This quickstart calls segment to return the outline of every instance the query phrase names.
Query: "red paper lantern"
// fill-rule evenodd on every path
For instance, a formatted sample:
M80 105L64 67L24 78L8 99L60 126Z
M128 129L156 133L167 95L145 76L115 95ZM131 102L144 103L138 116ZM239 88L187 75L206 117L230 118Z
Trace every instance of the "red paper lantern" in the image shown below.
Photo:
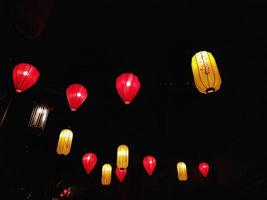
M116 168L115 172L117 177L120 182L122 182L124 179L127 173L127 169L122 169Z
M207 163L203 162L199 164L199 170L201 174L205 177L207 177L209 170L209 165Z
M72 84L67 88L66 93L68 102L71 109L71 111L76 111L86 99L88 94L87 95L87 90L83 85L79 84Z
M93 169L97 161L97 157L96 154L92 153L86 153L82 158L82 162L85 170L88 175Z
M17 65L16 65L13 70L13 80L16 92L20 93L26 90L32 86L36 83L40 75L39 71L32 65L27 63L21 63Z
M156 166L156 161L155 157L151 156L148 156L144 157L143 161L143 165L145 169L148 174L149 175L151 176L152 175L154 170Z
M138 77L136 76L132 73L124 73L117 77L116 82L116 88L119 95L124 102L126 104L130 104L138 92L140 87L140 83Z

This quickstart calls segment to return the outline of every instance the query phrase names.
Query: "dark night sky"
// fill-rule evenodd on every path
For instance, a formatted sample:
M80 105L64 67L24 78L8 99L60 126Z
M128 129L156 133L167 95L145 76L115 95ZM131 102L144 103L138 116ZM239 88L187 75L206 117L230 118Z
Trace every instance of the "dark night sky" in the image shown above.
M1 118L10 99L11 103L1 130L1 171L4 176L1 180L10 196L19 199L52 199L65 187L73 186L73 193L70 199L137 199L156 198L177 199L183 197L190 199L195 196L216 198L239 199L246 197L250 199L265 199L267 186L266 115L266 73L267 33L264 27L265 19L266 5L254 3L206 4L202 2L180 1L179 5L171 5L158 0L146 5L140 3L128 4L117 1L99 1L93 4L75 1L69 2L58 0L37 0L9 1L1 2L0 73L0 107ZM191 68L191 57L200 50L210 51L215 57L222 79L221 89L216 93L209 95L200 94L194 86ZM101 165L109 161L115 170L116 149L119 144L128 144L130 152L129 170L125 182L119 184L114 174L111 186L106 187L100 186ZM15 93L11 75L13 67L20 62L29 62L37 67L41 75L36 85L21 94ZM133 102L126 107L120 99L115 88L116 77L124 72L134 72L139 78L142 87ZM53 108L44 131L28 129L27 125L34 102L46 102ZM76 113L71 112L68 106L65 91L68 85L75 82L81 83L88 88L88 98ZM75 134L71 153L65 157L56 154L56 147L59 133L64 128L71 128ZM87 152L95 152L98 157L98 162L92 174L86 176L80 158ZM141 163L146 154L153 154L157 158L158 164L153 176L148 178ZM175 164L179 161L184 161L188 165L189 181L185 183L178 182ZM208 179L201 178L197 170L198 162L206 160L212 167Z

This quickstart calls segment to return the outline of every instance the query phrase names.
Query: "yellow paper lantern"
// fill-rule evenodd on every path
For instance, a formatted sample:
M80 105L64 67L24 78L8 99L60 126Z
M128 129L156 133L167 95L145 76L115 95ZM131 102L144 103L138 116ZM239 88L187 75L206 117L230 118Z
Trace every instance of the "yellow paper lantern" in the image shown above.
M31 115L31 117L29 121L28 126L34 128L39 128L43 130L44 130L48 115L50 111L49 107L47 105L43 104L37 104L33 109Z
M177 163L177 167L178 179L181 181L186 181L188 179L186 165L184 162L179 162Z
M101 184L104 185L110 185L112 176L112 166L109 164L104 164L102 167L102 171Z
M65 155L69 154L71 149L72 141L73 137L73 133L72 131L68 129L65 129L61 131L58 142L57 148L57 152L60 156L61 154Z
M205 94L210 93L217 91L220 87L221 83L221 79L219 71L215 60L211 53L206 51L200 51L193 56L191 65L194 78L195 85L196 87L199 91L200 92Z
M117 168L122 169L126 169L128 166L129 153L128 146L124 145L120 145L117 150Z

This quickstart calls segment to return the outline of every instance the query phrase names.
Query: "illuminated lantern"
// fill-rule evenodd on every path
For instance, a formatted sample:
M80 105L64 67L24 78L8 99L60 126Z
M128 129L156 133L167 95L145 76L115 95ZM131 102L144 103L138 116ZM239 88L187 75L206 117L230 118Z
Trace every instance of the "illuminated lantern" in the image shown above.
M92 153L86 153L82 158L82 162L85 170L88 175L93 169L97 161L97 157L96 154Z
M140 83L138 77L136 76L132 73L124 73L117 77L116 82L116 88L119 95L125 104L130 104L138 92L140 87Z
M115 172L117 177L120 182L122 182L124 179L127 173L127 169L122 169L116 168Z
M126 169L128 166L129 153L128 146L124 145L120 145L117 150L117 167L120 169Z
M207 163L203 162L199 164L199 170L201 174L205 177L207 177L209 170L209 165Z
M202 51L200 51L193 56L191 65L194 78L195 85L196 87L199 91L200 92L205 94L210 93L217 91L220 87L221 83L221 79L219 71L217 67L217 65L214 58L210 52Z
M16 65L13 70L13 80L16 92L19 93L20 93L26 90L32 86L36 83L40 75L39 71L32 65L27 63L21 63L17 65Z
M154 170L156 166L156 161L155 157L151 156L148 156L144 157L143 161L143 165L145 169L148 174L149 175L151 176L152 175Z
M186 165L184 162L179 162L177 163L177 167L178 179L181 181L186 181L188 179Z
M60 134L58 143L57 148L57 152L59 155L64 154L62 155L66 155L70 153L72 143L73 135L72 131L68 129L63 129L65 130L62 130Z
M104 185L110 185L112 176L112 166L109 164L104 164L102 167L102 171L101 184Z
M66 91L66 94L69 105L71 109L71 111L76 111L86 99L88 94L87 95L87 90L83 85L79 84L73 84L69 86Z
M28 124L29 127L38 128L44 130L48 115L50 111L49 107L45 104L37 104L33 109L31 115L31 117Z

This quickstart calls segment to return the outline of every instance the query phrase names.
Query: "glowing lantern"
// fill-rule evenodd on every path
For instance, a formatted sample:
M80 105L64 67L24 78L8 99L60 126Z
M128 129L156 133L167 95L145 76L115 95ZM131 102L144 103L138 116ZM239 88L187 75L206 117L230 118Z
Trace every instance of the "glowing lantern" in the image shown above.
M31 117L29 121L28 126L31 127L36 128L34 127L44 130L48 115L50 111L49 107L47 105L43 104L37 104L33 109L32 114L31 112Z
M68 129L63 129L65 130L62 130L60 134L58 143L57 148L57 152L59 155L64 154L62 155L66 155L70 153L72 143L73 135L72 131Z
M217 65L214 58L210 52L202 51L200 51L193 56L191 65L194 78L195 85L199 91L200 92L205 94L210 93L217 91L220 87L221 83L221 79L219 71L217 67Z
M26 90L32 86L36 83L40 75L39 71L32 65L27 63L21 63L17 65L16 65L13 70L13 80L16 91L16 92L20 93Z
M67 88L66 93L68 102L71 109L71 111L76 111L86 99L88 94L87 95L87 90L83 85L77 84L72 84Z
M181 181L186 181L188 179L186 165L184 162L179 162L177 163L177 167L178 179Z
M144 157L143 161L143 165L145 169L148 174L149 175L151 176L152 175L154 170L156 166L156 161L155 157L151 156L148 156Z
M205 177L207 177L209 170L209 165L207 163L203 162L199 164L199 170L201 174Z
M120 169L126 169L128 166L128 161L129 153L128 146L124 145L120 145L117 150L117 167Z
M122 182L124 179L127 173L127 169L122 169L116 168L115 172L117 177L120 182Z
M112 166L109 164L104 164L102 167L102 171L101 184L104 185L110 185L111 181L112 173Z
M86 153L82 158L82 162L85 170L88 175L93 169L97 161L97 157L96 154L92 153Z
M117 77L116 82L116 88L119 95L124 102L126 104L130 104L138 92L140 87L140 83L138 77L136 76L132 73L124 73Z

